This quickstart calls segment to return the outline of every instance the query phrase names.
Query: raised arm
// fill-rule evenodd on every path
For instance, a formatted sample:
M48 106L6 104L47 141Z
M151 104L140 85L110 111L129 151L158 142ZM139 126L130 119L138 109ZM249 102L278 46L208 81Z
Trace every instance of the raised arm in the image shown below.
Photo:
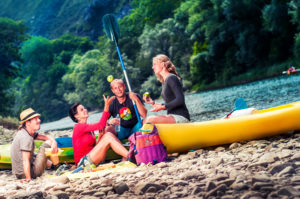
M147 114L147 110L144 105L141 101L139 97L134 93L133 92L129 92L129 95L130 99L134 100L135 104L136 102L137 108L139 113L142 118L145 118Z

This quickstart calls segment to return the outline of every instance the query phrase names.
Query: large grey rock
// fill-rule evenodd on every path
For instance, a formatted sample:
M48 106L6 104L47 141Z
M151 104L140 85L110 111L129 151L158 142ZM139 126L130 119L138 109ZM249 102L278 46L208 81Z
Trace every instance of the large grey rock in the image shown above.
M102 187L98 189L98 192L103 192L107 194L108 192L113 191L113 187Z
M217 186L221 184L224 184L229 187L230 186L231 186L234 181L235 183L235 180L233 179L227 179L219 181L216 185L217 185Z
M113 187L113 188L117 194L121 194L120 195L124 193L124 192L129 190L129 189L128 185L124 182L122 182L115 184Z
M277 176L289 176L295 173L295 169L291 166L289 166L285 168L277 174L279 175Z
M216 186L216 184L212 181L208 181L205 187L206 192L208 192L215 188Z
M70 181L68 177L66 176L60 176L52 178L49 180L49 181L53 183L60 183L65 184L69 182Z
M43 195L44 194L40 191L36 191L38 192L27 193L23 193L14 195L15 196L8 197L8 199L26 199L30 198L33 199L37 199L44 198Z
M295 166L295 164L291 163L278 163L273 165L272 165L270 169L269 168L269 172L273 175L280 172L286 168L286 167L290 167L290 166L294 168Z
M298 197L300 196L300 192L292 187L290 186L286 187L284 187L279 190L278 191L278 195L285 196L289 196Z
M108 178L106 179L104 179L101 183L102 186L112 186L114 182L113 181L112 179Z
M97 192L97 190L88 190L81 192L80 196L81 195L83 196L86 195L91 196Z
M284 159L292 156L293 155L292 150L287 149L283 149L283 150L277 153L277 154L280 159Z
M240 143L232 143L229 147L229 149L235 149L242 146Z
M182 173L179 178L183 180L189 180L195 178L193 179L198 179L200 177L202 179L206 178L205 177L203 174L198 171L189 171Z
M295 184L296 186L296 184L299 185L300 185L300 176L295 176L291 178L291 179L292 184Z
M263 198L260 193L253 191L247 191L249 192L245 192L241 197L241 199L263 199Z
M184 186L189 185L188 181L180 180L178 180L174 182L173 185L176 186Z
M293 161L291 162L296 161L300 161L300 153L296 153L291 157L290 161Z
M230 187L234 190L238 191L247 189L248 187L245 183L239 182L234 182Z
M66 193L63 192L59 193L55 194L55 195L57 198L58 199L69 199L69 195Z
M166 187L158 184L152 183L147 183L141 182L143 183L139 183L135 186L134 190L135 194L140 195L146 193L150 187L151 192L153 192L153 188L157 191L162 190L166 189L164 188Z
M255 182L251 188L254 190L260 190L264 188L262 187L273 187L273 184L268 182L256 182L256 184Z
M212 196L217 196L219 192L220 193L222 194L226 191L227 187L225 184L222 184L218 186L211 190L207 193L205 194L205 198L208 198Z
M228 179L228 175L222 174L218 174L220 175L215 176L213 180L216 181L222 181Z
M63 185L58 185L53 188L53 191L63 191L67 189L68 188L69 188L71 187L67 184L61 184Z
M254 184L256 182L269 182L270 181L270 177L264 174L259 174L255 175L252 179L252 183Z
M93 196L100 198L104 197L105 195L106 197L106 193L104 192L99 192L99 191L95 193L94 194Z
M263 154L255 165L266 166L269 164L273 163L277 160L279 159L275 153L265 153L267 154Z
M199 193L203 191L203 189L201 187L197 186L196 186L192 189L192 193L191 191L192 195L197 195Z

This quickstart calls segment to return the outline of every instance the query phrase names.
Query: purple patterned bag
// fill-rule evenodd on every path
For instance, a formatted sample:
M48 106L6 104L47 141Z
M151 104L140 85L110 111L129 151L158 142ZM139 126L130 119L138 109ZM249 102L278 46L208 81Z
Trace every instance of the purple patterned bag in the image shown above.
M143 134L141 130L131 135L128 140L129 140L130 144L130 148L128 157L130 161L137 164L138 165L142 163L148 164L149 163L154 164L167 161L167 153L166 149L161 140L159 137L157 129L154 124L152 132L145 134Z

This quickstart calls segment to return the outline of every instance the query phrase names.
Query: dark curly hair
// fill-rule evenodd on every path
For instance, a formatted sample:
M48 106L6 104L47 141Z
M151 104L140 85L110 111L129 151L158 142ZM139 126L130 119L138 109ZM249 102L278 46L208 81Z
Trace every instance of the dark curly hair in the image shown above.
M69 110L69 116L74 122L78 123L77 117L76 119L75 116L77 113L77 107L81 104L77 102L78 103L73 104Z

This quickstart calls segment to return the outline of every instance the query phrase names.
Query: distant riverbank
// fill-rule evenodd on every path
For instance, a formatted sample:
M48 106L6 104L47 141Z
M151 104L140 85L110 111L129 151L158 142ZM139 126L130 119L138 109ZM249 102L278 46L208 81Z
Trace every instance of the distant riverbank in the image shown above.
M225 83L219 83L215 85L213 82L211 85L207 85L203 87L205 88L200 88L196 91L193 91L192 93L205 91L209 91L219 89L221 89L234 86L241 85L258 81L265 80L276 77L278 77L282 76L282 72L275 72L277 73L268 74L270 75L254 76L253 77L246 79L231 81L229 81ZM295 75L300 75L298 74L292 74ZM286 74L285 76L287 76Z
M206 121L222 117L226 114L231 111L233 107L233 103L235 99L241 97L245 99L249 107L254 107L258 109L263 109L272 107L297 101L300 101L300 79L299 75L293 75L289 76L280 76L253 82L212 90L204 91L197 93L186 94L185 98L187 106L190 112L192 122L197 121ZM59 129L69 129L74 127L74 123L70 118L66 117L57 121L46 123L42 123L41 130L45 131ZM98 121L102 114L103 113L90 112L90 116L88 122L90 123ZM157 113L148 112L148 115L164 114L167 112L164 111ZM152 107L146 104L146 107L149 111ZM160 99L159 102L163 100Z

